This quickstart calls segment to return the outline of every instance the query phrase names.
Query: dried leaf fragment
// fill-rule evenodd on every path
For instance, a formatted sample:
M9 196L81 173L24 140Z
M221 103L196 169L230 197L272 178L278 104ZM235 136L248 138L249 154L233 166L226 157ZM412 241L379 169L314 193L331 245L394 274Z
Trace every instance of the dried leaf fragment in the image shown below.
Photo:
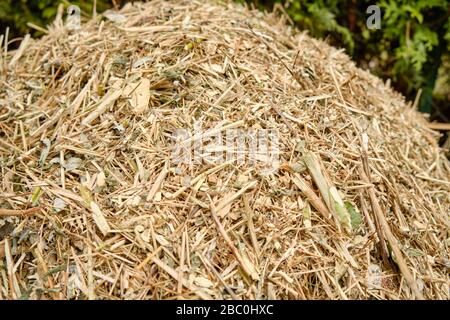
M108 223L99 206L93 201L90 204L90 208L92 211L94 221L97 226L104 236L110 232L110 227Z
M129 103L132 109L133 113L137 114L141 114L146 112L149 108L150 96L150 80L145 78L136 83L132 83L127 85L124 91L124 96L128 98Z

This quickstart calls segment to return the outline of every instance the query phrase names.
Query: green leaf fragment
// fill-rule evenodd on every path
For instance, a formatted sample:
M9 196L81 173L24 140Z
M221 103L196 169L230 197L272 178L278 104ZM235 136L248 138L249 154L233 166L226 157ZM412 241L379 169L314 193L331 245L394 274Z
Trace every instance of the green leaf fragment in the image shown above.
M40 187L36 187L33 192L31 200L33 206L36 206L38 203L39 199L43 193L42 189Z
M351 225L352 225L353 230L357 230L359 228L363 221L362 216L359 212L356 206L354 206L351 202L347 201L345 201L345 206L347 210L350 214Z
M54 268L49 270L49 271L44 274L44 280L46 280L48 276L49 276L56 273L63 271L67 268L67 264L63 264Z
M338 216L338 218L341 223L348 232L351 232L352 230L352 226L351 221L349 218L347 210L336 201L334 201L334 207L336 212Z
M408 255L408 256L413 257L417 257L424 256L424 253L421 251L417 249L411 248L410 248L406 250Z

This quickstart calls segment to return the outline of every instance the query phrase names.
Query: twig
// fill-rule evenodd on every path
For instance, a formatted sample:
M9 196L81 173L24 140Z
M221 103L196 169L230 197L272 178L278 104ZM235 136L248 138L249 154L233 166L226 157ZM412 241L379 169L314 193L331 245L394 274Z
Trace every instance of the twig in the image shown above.
M210 206L210 211L219 232L222 236L234 255L244 271L247 274L255 280L259 279L255 276L253 271L249 269L242 256L234 245L232 241L226 232L216 213L216 209L213 203L211 203Z
M41 207L34 207L36 208L32 208L24 210L3 209L0 208L0 217L16 216L19 217L30 215L31 215L41 210L43 208Z
M380 206L376 195L374 186L372 184L367 190L372 206L373 212L375 213L377 220L381 228L377 228L379 238L382 239L384 234L391 247L400 270L408 284L414 293L416 298L422 300L424 299L423 295L418 289L416 282L405 261L402 253L397 243L398 241L393 234ZM363 144L361 157L363 162L364 169L361 167L358 168L359 173L364 182L370 183L370 169L368 164L367 149L367 137L363 137Z

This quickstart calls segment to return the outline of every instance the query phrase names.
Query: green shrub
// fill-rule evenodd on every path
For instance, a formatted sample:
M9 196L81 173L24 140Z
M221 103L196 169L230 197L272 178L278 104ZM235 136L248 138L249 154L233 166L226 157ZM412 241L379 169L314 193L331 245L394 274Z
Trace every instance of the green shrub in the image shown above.
M93 1L83 0L65 1L43 0L0 0L0 27L2 28L1 32L3 33L6 26L10 27L12 36L16 36L31 32L36 36L40 35L40 32L30 29L27 25L28 21L39 26L45 26L51 22L56 16L59 4L63 3L66 8L71 4L78 5L83 12L91 14L93 10ZM100 12L111 6L112 1L108 0L97 0L97 10Z
M384 78L392 78L394 87L413 100L419 89L422 89L422 98L420 102L420 109L427 112L431 111L431 100L441 62L444 55L448 55L450 40L450 2L446 0L381 0L377 1L361 0L290 0L286 1L276 0L246 0L258 6L270 10L275 3L281 3L294 22L303 29L309 30L312 35L316 37L326 38L333 45L345 48L350 55L362 66L370 69L374 73ZM367 6L377 4L382 10L381 30L369 30L366 26L367 16L366 12Z

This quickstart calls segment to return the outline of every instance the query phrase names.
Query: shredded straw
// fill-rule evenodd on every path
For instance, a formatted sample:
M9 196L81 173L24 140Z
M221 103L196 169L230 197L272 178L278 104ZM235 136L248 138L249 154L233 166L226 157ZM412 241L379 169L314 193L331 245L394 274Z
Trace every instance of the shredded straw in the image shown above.
M231 3L156 0L151 2L128 4L119 12L96 16L92 21L82 21L81 30L67 30L61 12L42 39L24 38L18 50L8 50L6 33L0 51L0 299L449 299L449 261L450 164L437 144L438 133L428 128L426 119L383 81L356 67L346 54L291 27L282 12L266 14ZM231 130L250 131L272 130L278 134L278 166L273 172L264 173L262 162L232 160L177 163L173 160L173 133L180 128L191 132L200 120L205 136L192 134L185 142L195 144Z

